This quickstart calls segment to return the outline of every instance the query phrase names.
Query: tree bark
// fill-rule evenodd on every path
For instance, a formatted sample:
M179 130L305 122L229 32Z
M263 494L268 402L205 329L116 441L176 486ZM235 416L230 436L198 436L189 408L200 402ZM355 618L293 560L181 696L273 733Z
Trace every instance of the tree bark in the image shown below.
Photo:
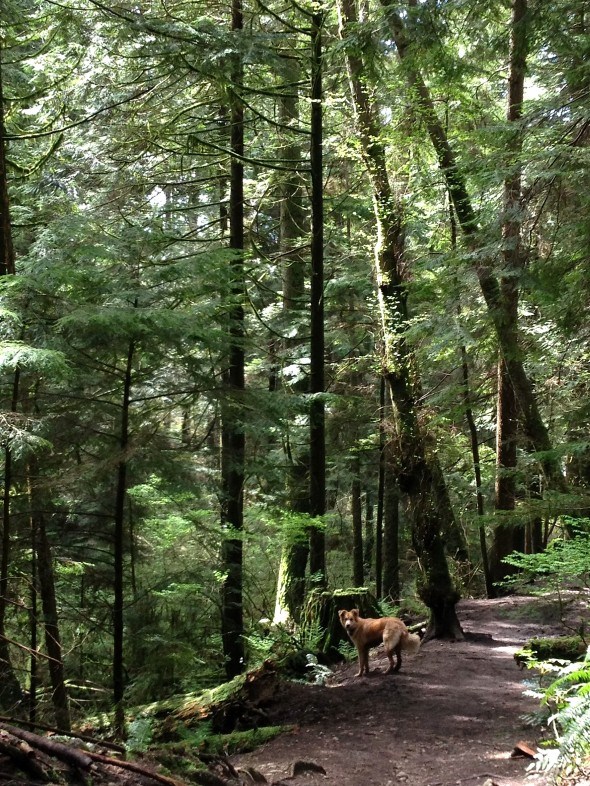
M374 506L371 491L367 488L365 494L365 515L364 532L363 557L365 581L371 581L373 577L373 571L372 567L374 563L375 540L374 519Z
M362 520L361 487L359 474L360 462L356 456L353 462L353 478L351 488L351 507L352 521L353 543L353 582L355 587L361 587L364 583L363 535Z
M11 662L9 645L5 637L6 629L6 614L8 594L8 575L10 560L11 534L11 503L12 465L13 457L9 438L3 443L4 463L4 488L2 500L2 551L0 557L0 708L11 712L21 703L22 691ZM0 41L0 275L13 275L15 271L15 262L6 163L6 132L4 120L4 106L2 72L2 49ZM11 408L11 412L15 413L17 409L19 382L19 372L17 368L14 375Z
M11 519L10 515L11 503L12 471L12 453L9 445L4 447L4 478L2 528L2 549L0 557L0 709L10 713L16 713L22 699L22 693L20 685L13 668L8 640L6 636L6 615L8 596L10 554L11 548Z
M52 553L46 529L45 519L42 513L37 514L37 536L38 574L44 621L45 639L46 652L49 657L48 663L52 687L52 700L55 722L58 729L69 732L71 728L69 701L66 686L55 587Z
M396 458L398 462L398 479L402 492L408 496L412 527L413 544L423 569L419 593L430 609L431 617L427 636L462 638L462 631L455 612L455 605L459 597L450 577L441 532L449 532L451 527L447 517L452 511L443 477L434 454L428 454L415 396L417 373L416 364L404 336L408 326L407 291L403 276L404 236L400 209L392 192L388 179L385 153L380 137L376 111L364 82L364 64L356 49L350 47L346 54L350 84L363 157L371 183L378 236L375 251L375 267L384 344L384 365L391 398L395 408ZM340 0L338 7L340 20L340 37L346 42L348 26L359 22L353 0Z
M30 594L29 624L30 628L30 647L31 651L30 658L29 683L28 710L28 721L34 725L37 717L37 707L38 699L37 692L39 683L38 642L38 628L37 624L39 607L38 600L38 584L36 520L31 506L30 525L31 547ZM29 477L29 498L32 502L31 486Z
M385 436L385 426L386 422L385 401L386 386L385 377L381 375L379 381L379 463L377 497L377 506L375 528L375 570L376 592L377 598L381 598L383 594L383 532L385 488L385 469L386 465L385 456L386 441Z
M509 129L509 136L506 149L508 173L505 178L502 226L503 245L502 252L504 267L500 281L500 294L504 318L503 330L509 336L511 345L518 345L518 314L520 279L525 263L521 240L522 211L521 198L521 173L522 131L521 126L527 51L527 0L513 0L507 118ZM496 489L495 508L507 518L495 527L491 556L491 578L494 583L501 581L514 572L514 568L503 563L503 559L514 550L524 551L524 525L508 515L515 510L516 502L517 441L518 433L518 402L514 382L513 356L501 354L498 361L498 384L496 438Z
M400 498L399 490L392 462L388 461L388 457L390 448L386 447L384 455L384 504L383 527L383 565L382 596L397 602L401 596L399 548Z
M244 175L242 162L244 153L244 127L243 106L240 94L234 94L230 113L231 135L230 202L229 209L230 247L234 253L231 263L231 304L229 331L229 365L224 375L227 398L224 407L222 427L222 523L225 533L222 549L222 569L226 576L222 588L222 636L226 675L231 679L244 669L243 619L243 498L245 447L242 398L245 386L244 319L244 275L243 266L244 244ZM233 34L239 38L243 28L242 0L233 0L231 27ZM235 90L240 90L243 80L243 66L240 55L234 57L232 80Z
M35 644L32 643L32 658L29 720L35 722L36 699L34 689L37 680L38 662L36 639L37 619L37 586L40 594L42 608L46 650L52 690L51 696L56 727L66 732L71 732L71 724L68 693L67 692L59 623L58 607L55 586L54 566L51 546L47 532L45 510L49 509L45 498L49 496L40 490L40 474L36 458L32 456L27 465L27 487L30 510L32 563L31 580L33 597L32 602L32 622Z
M476 505L478 517L482 518L485 512L481 473L481 466L478 433L472 408L469 378L469 368L466 348L462 345L461 350L462 380L463 384L463 395L465 410L465 416L468 427L473 461L476 490ZM478 527L483 572L487 598L493 598L494 594L493 584L491 576L485 529L481 523Z
M280 219L279 223L281 256L283 260L283 310L288 318L293 313L302 313L305 309L305 261L302 248L305 229L305 213L302 202L303 192L300 163L301 155L300 146L291 133L286 131L282 147L281 158L292 165L292 169L283 176L280 187ZM292 620L298 622L305 595L305 575L309 552L309 542L307 537L294 536L288 531L283 537L275 606L274 624L285 624ZM295 513L309 513L309 463L307 449L303 452L295 453L287 438L288 479L287 484L287 507ZM285 62L289 70L286 81L291 86L286 94L280 96L280 120L284 127L291 127L299 122L299 104L296 87L300 80L299 62L290 58ZM284 341L287 356L290 348L300 345L301 339L288 339Z
M4 107L3 88L2 47L0 41L0 275L15 274L15 258L12 233L8 187L8 180L6 156L6 133L4 117Z
M323 165L323 142L322 31L324 19L321 9L312 15L311 26L311 144L310 148L311 182L311 324L310 373L310 517L319 519L318 526L310 526L310 571L312 583L320 587L326 585L325 538L322 518L326 512L325 411L323 396L324 390L324 256Z
M125 684L124 673L124 564L125 542L125 501L127 490L128 450L129 446L129 420L131 400L132 370L135 351L135 342L131 340L128 347L123 380L123 393L121 405L121 417L119 439L119 448L120 454L117 470L114 515L114 574L113 578L114 590L113 618L113 702L115 717L115 733L119 739L125 738L124 693Z

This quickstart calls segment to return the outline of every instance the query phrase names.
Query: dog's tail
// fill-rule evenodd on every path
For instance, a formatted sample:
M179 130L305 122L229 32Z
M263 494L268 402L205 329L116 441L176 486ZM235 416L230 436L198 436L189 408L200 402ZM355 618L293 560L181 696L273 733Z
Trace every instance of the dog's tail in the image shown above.
M416 634L406 632L402 639L402 649L410 654L414 654L418 652L421 644L421 638Z

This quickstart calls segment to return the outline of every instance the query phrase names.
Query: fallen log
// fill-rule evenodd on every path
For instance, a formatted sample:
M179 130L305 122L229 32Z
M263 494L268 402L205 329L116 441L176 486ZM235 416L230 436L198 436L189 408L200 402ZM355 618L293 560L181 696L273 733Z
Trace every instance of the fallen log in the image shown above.
M228 733L240 727L249 728L259 724L265 717L261 706L275 695L279 681L279 677L276 666L271 661L266 661L259 667L215 688L196 695L187 696L173 709L169 709L160 727L155 730L154 737L160 741L170 741L178 738L186 727L192 727L205 721L210 722L213 733Z
M14 737L23 740L33 747L38 749L51 756L79 769L88 770L92 763L92 759L88 753L82 751L46 737L42 737L31 732L2 724L0 728L4 730Z
M125 746L111 741L99 740L94 737L74 731L65 731L52 726L19 718L18 721L19 727L24 725L29 728L42 730L59 736L63 736L76 739L121 753L125 753ZM12 725L15 719L0 715L0 724L5 724Z
M22 771L44 782L50 781L50 777L47 771L36 759L34 752L28 744L14 738L10 733L3 729L0 729L0 753L9 758Z
M119 759L91 751L83 751L46 737L42 737L31 732L0 723L0 752L9 757L16 767L45 782L55 780L51 767L51 760L57 760L78 772L87 773L92 768L95 777L97 765L133 772L148 780L167 786L179 786L179 781L160 774L139 764ZM39 762L38 755L43 754L44 760ZM107 778L110 783L113 778Z

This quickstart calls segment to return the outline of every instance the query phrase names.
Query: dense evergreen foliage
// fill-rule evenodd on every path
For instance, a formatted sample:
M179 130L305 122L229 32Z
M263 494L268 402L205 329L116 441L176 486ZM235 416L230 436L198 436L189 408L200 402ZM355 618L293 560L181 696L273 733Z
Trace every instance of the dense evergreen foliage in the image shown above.
M590 74L588 9L581 0L490 2L463 0L360 4L218 3L9 0L0 10L0 244L2 499L0 582L0 705L3 711L53 719L61 727L91 711L135 704L218 683L255 661L268 619L293 631L307 590L318 583L333 588L366 584L391 601L419 596L431 612L431 635L461 635L453 608L459 594L507 591L492 585L521 564L501 561L512 551L542 552L551 539L577 536L576 520L587 515L590 478L589 407Z

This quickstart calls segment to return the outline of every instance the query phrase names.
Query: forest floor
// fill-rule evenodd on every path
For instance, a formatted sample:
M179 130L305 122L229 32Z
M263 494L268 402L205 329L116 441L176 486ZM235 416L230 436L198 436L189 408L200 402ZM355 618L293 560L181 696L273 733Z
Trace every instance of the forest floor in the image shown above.
M268 783L313 786L485 786L544 786L549 782L544 775L527 772L531 758L511 756L518 742L526 741L534 750L545 734L542 726L527 725L523 717L539 711L538 700L522 695L531 672L519 669L513 654L531 637L571 633L587 610L579 598L563 605L553 598L512 597L493 600L462 600L457 608L466 639L460 642L430 640L415 657L405 657L400 673L385 676L386 659L381 649L371 651L371 675L356 678L357 663L339 665L324 686L285 683L266 710L270 724L294 724L294 729L253 752L231 757L232 764L239 769L251 768L265 776ZM590 786L590 780L577 780L577 786Z

